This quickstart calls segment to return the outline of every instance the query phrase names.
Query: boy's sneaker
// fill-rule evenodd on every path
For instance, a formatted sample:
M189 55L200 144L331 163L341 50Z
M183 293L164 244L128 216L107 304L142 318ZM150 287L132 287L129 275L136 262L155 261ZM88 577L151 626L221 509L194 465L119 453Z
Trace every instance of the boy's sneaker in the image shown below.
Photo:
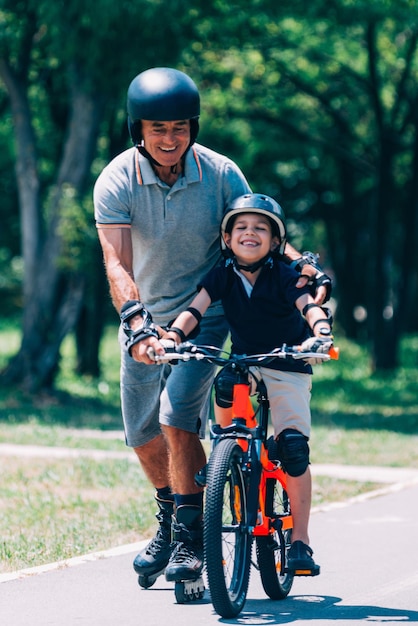
M133 561L133 566L136 573L141 576L150 577L163 573L171 555L171 519L173 512L173 501L167 500L165 501L155 498L159 508L159 511L156 517L159 523L159 527L155 536L144 549L140 551Z
M177 508L176 517L173 516L172 527L172 552L169 561L165 570L165 576L167 581L176 581L196 580L202 575L204 553L203 548L203 537L202 514L200 508L186 505L183 505Z
M293 571L301 570L302 571L309 571L315 572L319 570L319 566L314 561L312 557L313 551L308 545L299 540L292 543L287 555L287 569Z

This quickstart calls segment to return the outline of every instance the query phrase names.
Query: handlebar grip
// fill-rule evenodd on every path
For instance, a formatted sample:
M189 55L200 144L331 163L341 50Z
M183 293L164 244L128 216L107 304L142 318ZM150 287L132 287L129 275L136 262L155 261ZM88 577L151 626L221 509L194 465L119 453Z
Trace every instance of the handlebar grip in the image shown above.
M338 347L332 346L329 351L328 353L331 359L338 360L339 358L340 349Z
M147 350L147 355L152 361L156 361L156 354L153 347L150 346Z

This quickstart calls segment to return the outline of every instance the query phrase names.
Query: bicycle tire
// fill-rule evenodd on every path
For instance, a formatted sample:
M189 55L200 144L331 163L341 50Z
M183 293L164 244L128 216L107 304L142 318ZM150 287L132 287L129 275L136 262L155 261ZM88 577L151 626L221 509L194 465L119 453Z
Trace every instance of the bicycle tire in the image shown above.
M204 537L206 570L211 601L217 613L224 618L235 618L241 611L245 603L248 589L251 563L251 554L252 538L247 523L247 477L243 474L241 465L243 452L241 447L232 439L226 439L219 442L212 452L208 467L204 521Z
M274 534L267 537L263 536L256 537L256 551L261 580L263 588L267 596L273 600L281 600L287 597L292 587L294 578L294 573L283 571L286 564L286 556L291 544L291 529L280 531L275 530ZM290 514L290 503L286 492L278 480L269 477L268 481L271 481L270 487L267 491L268 496L268 501L266 501L266 508L270 510L270 515Z

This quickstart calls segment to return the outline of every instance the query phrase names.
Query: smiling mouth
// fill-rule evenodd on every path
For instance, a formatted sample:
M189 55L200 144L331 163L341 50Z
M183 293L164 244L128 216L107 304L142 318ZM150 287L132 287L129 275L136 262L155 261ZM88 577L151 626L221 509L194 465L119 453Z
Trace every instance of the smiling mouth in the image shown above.
M241 242L241 245L248 247L255 247L259 245L258 242L257 242L250 240L245 240Z

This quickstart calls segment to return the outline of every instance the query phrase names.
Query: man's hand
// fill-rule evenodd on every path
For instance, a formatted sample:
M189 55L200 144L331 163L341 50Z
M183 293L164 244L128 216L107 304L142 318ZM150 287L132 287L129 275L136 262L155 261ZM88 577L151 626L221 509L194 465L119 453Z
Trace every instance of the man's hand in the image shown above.
M153 353L156 354L164 354L164 349L161 345L159 341L156 337L149 337L142 340L133 345L130 350L130 354L135 361L141 362L148 365L155 364L155 360L151 359L149 355Z
M309 252L304 252L298 263L295 260L296 268L300 270L300 276L296 284L296 287L301 288L308 284L312 287L312 295L316 304L320 305L328 301L330 298L332 290L332 282L329 276L324 273L317 260L319 256Z
M308 283L315 284L315 277L316 271L312 266L306 265L303 270L296 284L296 287L299 288L306 286ZM322 285L317 285L315 293L313 295L315 304L321 305L328 300L328 290L326 286Z
M333 338L331 335L327 337L323 336L317 336L311 337L307 339L301 344L300 349L301 352L312 352L320 354L327 354L333 345ZM304 359L308 364L312 365L316 365L322 363L324 359L320 358L311 357Z
M131 356L137 361L147 364L156 364L155 356L157 355L161 356L165 354L166 349L174 348L177 345L175 340L164 337L159 340L153 337L139 342L131 348Z

